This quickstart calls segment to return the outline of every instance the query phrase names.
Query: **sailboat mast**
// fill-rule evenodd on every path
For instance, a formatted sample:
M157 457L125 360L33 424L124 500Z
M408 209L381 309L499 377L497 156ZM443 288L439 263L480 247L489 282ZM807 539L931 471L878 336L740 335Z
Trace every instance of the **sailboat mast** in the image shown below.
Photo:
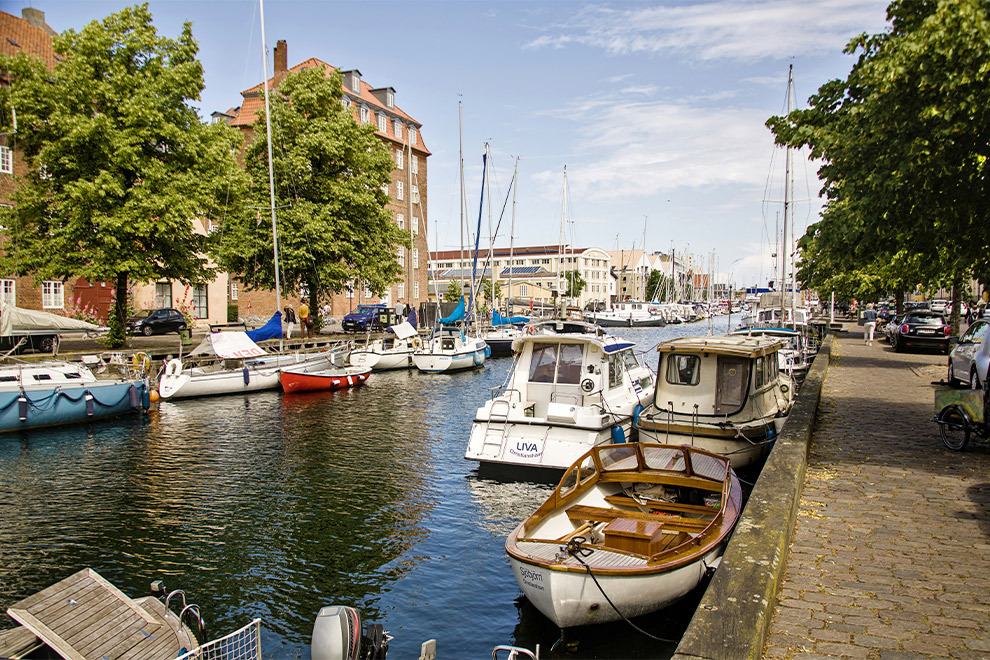
M514 228L516 208L516 201L518 186L518 172L519 156L516 160L513 178L514 183L512 213L510 229L509 263L508 280L508 291L506 299L506 317L512 317L512 305L511 301L514 252Z
M791 190L790 199L791 203L790 208L791 216L790 220L791 236L791 243L789 247L791 262L791 320L797 330L796 319L795 302L796 286L796 253L794 187L793 167L789 170L788 180L788 184ZM794 106L794 100L793 65L791 65L789 73L788 100L788 114Z
M459 126L459 158L460 180L460 258L459 262L460 278L460 292L463 296L464 284L464 239L465 217L465 193L464 172L463 139L462 102L458 102Z
M273 251L275 278L276 302L276 313L281 309L281 297L278 248L274 183L271 119L268 80L267 51L265 33L263 0L259 0L260 16L261 38L263 53L263 71L267 144L270 202L273 239ZM280 351L282 341L280 335Z
M561 285L564 265L564 251L567 194L567 181L566 166L565 164L563 176L562 211L561 213L559 257L558 269L557 288L559 300L558 318L563 318L564 302L564 292Z
M785 326L785 313L786 305L785 300L787 276L787 254L789 250L788 233L788 214L791 205L790 188L791 164L791 146L785 146L785 175L783 232L781 246L781 283L780 316L781 327ZM791 93L793 81L793 65L789 65L787 100L787 114L789 115L792 109L791 104Z

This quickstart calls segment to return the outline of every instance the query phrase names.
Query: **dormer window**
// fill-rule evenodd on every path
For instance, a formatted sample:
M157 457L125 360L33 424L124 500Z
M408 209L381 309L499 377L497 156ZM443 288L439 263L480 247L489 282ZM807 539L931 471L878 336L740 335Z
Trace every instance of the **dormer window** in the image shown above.
M388 108L394 108L394 93L390 90L386 92L386 104Z
M409 126L409 140L410 144L417 144L417 129L413 126Z
M359 95L361 90L360 87L360 78L357 74L352 72L351 77L351 87L353 92Z
M383 133L387 133L387 128L388 122L387 118L385 114L379 111L378 116L378 125L379 131Z
M401 139L402 137L402 122L396 118L393 122L393 130L396 138Z
M347 97L343 97L341 101L344 108L349 108L349 107L351 103L350 99Z
M360 123L364 124L370 122L370 110L366 105L362 105L360 109Z

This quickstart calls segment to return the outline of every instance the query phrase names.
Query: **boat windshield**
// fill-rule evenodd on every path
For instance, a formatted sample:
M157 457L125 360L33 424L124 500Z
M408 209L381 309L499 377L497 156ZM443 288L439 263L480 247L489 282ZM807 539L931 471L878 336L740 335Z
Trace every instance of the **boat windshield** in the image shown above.
M579 344L535 343L533 349L529 373L529 381L535 383L579 384L583 359L583 346Z

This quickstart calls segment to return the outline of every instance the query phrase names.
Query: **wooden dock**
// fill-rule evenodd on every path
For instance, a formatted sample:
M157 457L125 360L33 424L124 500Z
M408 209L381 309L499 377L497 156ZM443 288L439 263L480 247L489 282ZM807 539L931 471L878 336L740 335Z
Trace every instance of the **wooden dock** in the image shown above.
M168 615L163 604L153 596L132 600L90 568L85 569L13 605L7 611L8 615L67 660L141 660L168 659L177 657L182 649L193 649L197 643L180 625L175 615ZM10 638L27 636L19 628Z

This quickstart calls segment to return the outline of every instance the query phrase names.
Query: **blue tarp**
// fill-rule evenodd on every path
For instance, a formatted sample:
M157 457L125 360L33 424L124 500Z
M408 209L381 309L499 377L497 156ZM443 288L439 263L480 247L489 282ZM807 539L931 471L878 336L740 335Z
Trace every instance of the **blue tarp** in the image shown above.
M254 330L246 332L247 336L256 343L265 340L282 337L282 312L276 311L272 318L263 326Z
M493 327L497 327L505 325L525 324L529 322L529 317L515 316L507 318L500 315L498 311L493 310L491 323Z
M445 325L451 324L451 323L465 319L465 301L463 296L461 296L459 303L453 312L447 317L440 319L439 323Z

